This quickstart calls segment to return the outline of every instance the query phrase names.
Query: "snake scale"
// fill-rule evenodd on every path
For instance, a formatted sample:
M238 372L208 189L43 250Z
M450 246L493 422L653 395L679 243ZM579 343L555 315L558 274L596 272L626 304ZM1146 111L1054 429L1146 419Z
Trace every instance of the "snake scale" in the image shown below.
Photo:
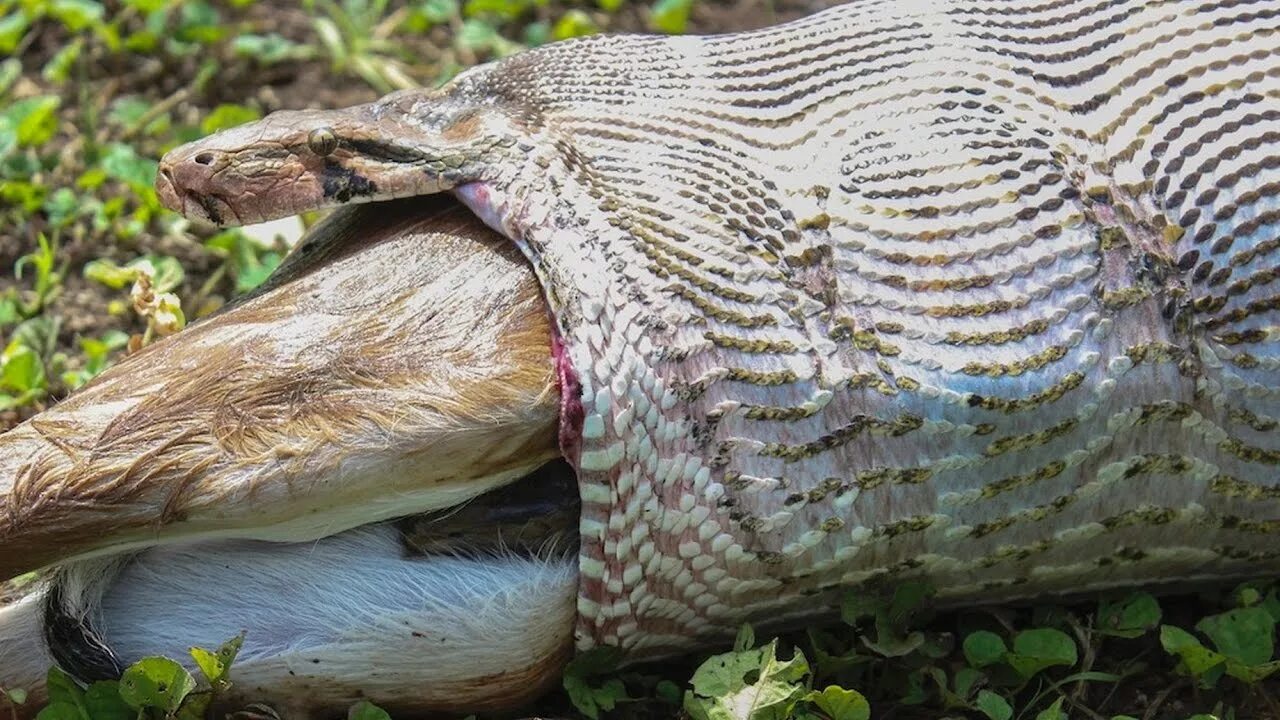
M405 91L347 110L282 113L173 151L161 165L160 192L170 205L217 222L247 222L329 205L451 190L530 257L558 322L563 451L578 470L582 503L577 645L618 645L639 656L667 653L749 621L798 619L830 608L837 592L926 577L944 600L975 601L1270 572L1280 566L1280 329L1280 2L1139 2L1104 0L901 2L864 0L770 29L713 37L603 36L555 44L470 70L440 90Z

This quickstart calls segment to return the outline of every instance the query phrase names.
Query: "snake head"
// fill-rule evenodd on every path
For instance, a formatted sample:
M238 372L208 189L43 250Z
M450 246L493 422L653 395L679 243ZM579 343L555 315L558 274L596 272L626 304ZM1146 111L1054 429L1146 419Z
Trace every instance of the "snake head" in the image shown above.
M393 93L373 103L337 110L280 111L252 123L222 131L170 151L161 160L155 186L163 205L190 217L221 225L243 225L345 204L437 193L482 177L494 154L516 143L503 114L488 107L482 109L443 91L410 90Z

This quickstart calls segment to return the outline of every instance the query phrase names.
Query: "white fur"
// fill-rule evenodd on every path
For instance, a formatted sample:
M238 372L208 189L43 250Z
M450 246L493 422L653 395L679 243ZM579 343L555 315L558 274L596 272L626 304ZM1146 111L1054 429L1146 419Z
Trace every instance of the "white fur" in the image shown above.
M43 629L43 606L41 593L32 593L14 603L0 607L0 687L35 690L43 686L46 673L53 662L44 642Z
M527 674L555 672L571 641L576 592L576 563L571 551L553 547L533 558L506 553L447 556L407 556L394 526L367 526L310 543L282 544L259 541L213 541L150 549L123 563L113 558L67 565L62 592L74 607L87 611L92 628L126 665L148 655L164 654L192 666L187 650L194 644L212 649L243 630L247 635L232 677L244 700L270 702L293 711L340 710L361 696L392 705L436 709L494 700L506 674L511 698L532 691ZM34 597L0 612L0 680L24 685L40 679L50 663L41 638L40 605ZM12 678L5 663L20 656L23 673Z

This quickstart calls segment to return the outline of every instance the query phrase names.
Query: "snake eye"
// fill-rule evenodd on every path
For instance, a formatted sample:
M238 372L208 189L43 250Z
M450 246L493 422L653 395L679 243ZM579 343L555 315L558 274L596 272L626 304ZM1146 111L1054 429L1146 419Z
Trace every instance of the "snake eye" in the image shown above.
M307 144L310 151L319 156L327 156L335 152L338 146L338 139L331 129L326 127L312 130L309 134L307 140Z

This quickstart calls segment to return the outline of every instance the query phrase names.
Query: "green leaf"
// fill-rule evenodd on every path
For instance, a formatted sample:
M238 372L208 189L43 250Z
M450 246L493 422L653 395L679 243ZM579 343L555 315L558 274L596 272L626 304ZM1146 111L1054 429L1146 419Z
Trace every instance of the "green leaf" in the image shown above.
M233 51L237 56L250 58L265 65L270 65L290 60L303 60L313 55L311 48L288 39L276 33L271 33L266 35L250 34L240 35L233 39L231 46Z
M1211 639L1217 651L1229 658L1250 666L1263 664L1271 660L1274 650L1273 640L1276 622L1264 607L1246 607L1203 618L1195 627Z
M1118 602L1102 602L1098 612L1098 630L1101 634L1126 638L1135 638L1158 626L1161 619L1161 610L1157 600L1151 594L1144 592L1137 592Z
M0 357L0 388L21 393L37 390L42 390L47 386L43 364L38 354L29 347L15 340L6 349Z
M514 21L532 7L532 3L525 0L466 0L463 10L464 15L468 18L489 17L506 22Z
M126 703L136 709L151 707L170 713L176 711L187 696L195 687L195 680L186 669L171 659L159 657L149 657L139 661L125 670L120 681L120 694Z
M8 55L14 52L25 36L30 24L30 20L24 12L9 12L0 18L0 55Z
M253 108L234 104L221 104L208 114L201 123L201 130L206 134L210 134L220 130L233 127L260 119L262 114Z
M183 42L202 44L211 44L221 39L229 30L222 24L220 14L216 8L203 0L187 0L180 4L179 21L177 39Z
M386 711L365 699L356 703L349 708L347 716L348 720L391 720L390 715Z
M189 651L199 670L214 689L219 689L226 684L229 671L243 644L244 633L222 644L216 652L199 647L193 647Z
M1012 651L1006 655L1005 661L1025 679L1032 677L1043 669L1054 666L1071 666L1077 662L1077 649L1073 640L1064 632L1049 628L1042 628L1023 631L1014 636Z
M687 31L688 27L689 14L693 4L693 0L659 0L650 11L649 23L652 29L669 34L681 34Z
M1204 647L1197 638L1182 629L1169 625L1162 625L1160 637L1162 646L1166 651L1179 657L1183 669L1193 677L1211 682L1220 674L1226 662L1226 657Z
M454 38L455 44L460 48L473 51L482 52L491 50L497 46L500 37L493 27L481 21L475 20L466 20Z
M608 13L615 13L621 8L625 0L596 0L597 6L602 10Z
M93 0L54 0L49 6L50 15L56 18L69 30L74 33L94 25L101 23L104 13L104 8L102 4Z
M989 631L981 630L968 634L963 643L963 651L966 659L970 665L976 668L981 668L999 662L1004 659L1007 649L1003 639L998 635Z
M976 685L983 677L983 673L971 667L968 667L957 670L954 677L954 683L955 693L962 701L968 699Z
M84 700L84 692L71 677L56 667L50 669L46 676L46 692L50 706L59 705L64 707L51 711L56 716L51 720L85 720L82 716ZM39 717L44 717L42 712Z
M836 686L828 686L822 692L812 691L805 698L814 704L831 720L870 720L870 705L866 699L861 693Z
M15 705L21 705L25 704L28 697L28 694L26 690L22 688L15 688L4 691L4 695Z
M100 165L109 177L125 183L135 192L152 191L157 171L157 161L139 156L132 146L122 143L110 143L107 148Z
M137 716L137 712L128 706L120 694L118 681L98 681L89 686L86 690L84 696L84 704L91 720L132 720Z
M582 653L575 657L566 667L562 677L562 683L572 703L582 714L594 720L598 720L601 710L607 711L612 709L619 701L627 698L624 685L616 678L607 679L601 684L595 684L591 680L613 672L621 658L621 653L617 648L603 647Z
M52 701L38 712L36 716L36 720L87 720L81 713L80 708L75 704L64 701Z
M697 720L719 720L731 718L738 720L783 720L802 695L805 688L799 683L809 674L809 666L803 654L797 650L791 660L779 661L776 656L777 640L760 648L717 655L704 662L695 672L691 682L693 689L685 695L684 708Z
M133 268L120 266L111 261L104 258L100 258L89 262L83 268L83 277L106 286L112 289L119 290L131 284L137 278L137 270Z
M593 19L583 11L574 9L567 12L556 22L552 30L552 35L555 40L562 40L591 35L600 32L600 28L595 23Z
M439 24L446 23L458 16L460 11L457 0L426 0L415 4L414 8L420 12L431 24Z
M42 95L12 102L0 114L0 128L9 127L15 134L18 145L25 147L37 147L49 141L55 134L57 127L57 111L60 105L60 97L53 95Z
M991 720L1011 720L1013 713L1012 708L1005 698L988 690L980 691L976 700L976 707Z
M56 85L62 85L68 80L71 70L81 54L84 42L83 38L77 38L61 48L47 63L42 70L42 77L49 82Z
M1036 720L1068 720L1066 713L1062 711L1063 698L1059 697L1054 703L1040 712L1036 716Z

